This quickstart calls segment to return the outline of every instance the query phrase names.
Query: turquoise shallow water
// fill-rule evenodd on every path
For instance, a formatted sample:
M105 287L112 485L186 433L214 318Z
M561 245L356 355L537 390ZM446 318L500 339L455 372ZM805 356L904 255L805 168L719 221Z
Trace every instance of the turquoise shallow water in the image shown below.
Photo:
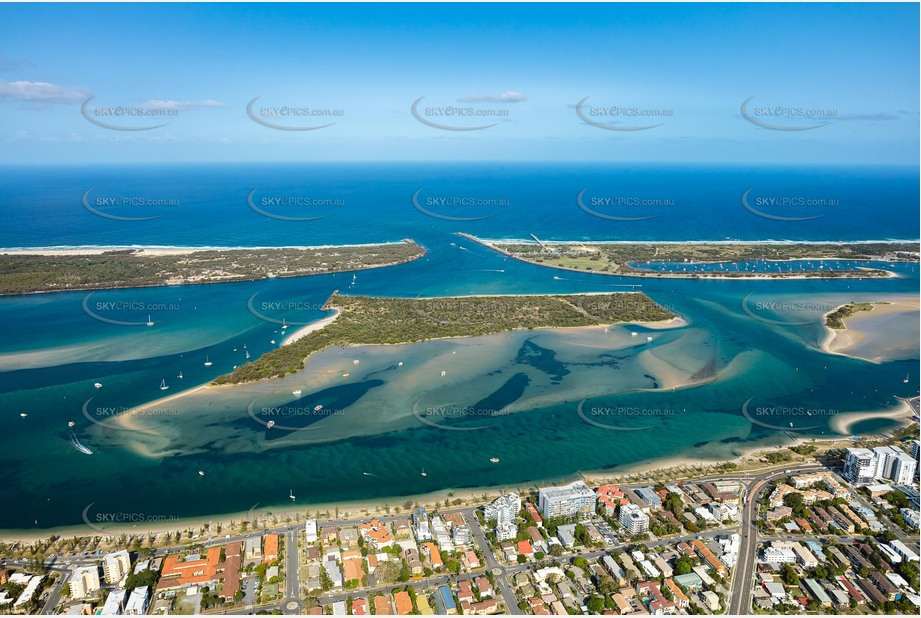
M381 225L326 226L314 235L282 224L269 239L260 220L250 236L228 239L225 244L291 244L416 239L430 250L423 260L392 268L349 274L235 284L97 292L3 298L0 305L0 498L9 507L0 512L0 528L31 529L78 524L88 504L94 513L144 513L186 517L245 511L253 505L285 505L289 488L305 503L396 497L452 488L522 485L664 457L692 454L724 459L746 445L783 440L786 434L830 436L829 419L838 413L889 408L918 391L918 352L880 365L816 350L824 334L820 314L850 300L881 300L918 293L917 265L896 264L897 279L828 281L632 280L548 270L507 259L455 236L456 231L511 237L525 236L530 227L514 226L506 214L487 224L466 225L384 210L375 216ZM688 325L667 331L628 326L593 333L525 332L474 340L326 352L314 358L303 376L286 382L190 397L163 405L140 423L157 435L120 430L110 421L118 413L215 377L279 344L280 326L255 315L302 324L325 316L318 308L331 292L398 296L619 291L637 284L655 300L686 318ZM218 232L203 227L199 236L121 227L121 236L106 222L90 222L71 212L78 226L61 230L58 243L31 229L3 244L221 244ZM816 239L900 237L905 225L871 227L846 217L784 236ZM600 222L564 219L557 227L539 221L540 234L554 239L623 238L628 233ZM93 319L83 308L121 300L136 308L105 313L116 320L145 322L150 312L156 326L116 326ZM743 238L778 238L777 230L745 222ZM722 238L726 229L684 225L694 238ZM634 238L677 236L670 223L662 229L637 228ZM869 433L891 427L891 421L872 420L857 424L854 431ZM381 185L385 193L399 183L411 186L411 174L404 171ZM75 421L74 434L94 455L75 450L66 422ZM918 340L917 320L900 324L909 340ZM898 181L876 178L890 193L899 194ZM51 184L47 195L66 191L67 179ZM550 174L558 184L573 175L565 168ZM443 170L432 174L445 182L463 183ZM271 417L287 429L267 430L263 421ZM690 381L692 386L672 390L670 383ZM487 178L495 186L508 178Z

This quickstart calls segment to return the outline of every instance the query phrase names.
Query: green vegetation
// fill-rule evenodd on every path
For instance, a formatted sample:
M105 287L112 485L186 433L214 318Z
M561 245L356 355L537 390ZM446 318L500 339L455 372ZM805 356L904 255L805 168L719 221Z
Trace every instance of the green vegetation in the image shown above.
M841 307L835 311L827 315L826 320L826 326L835 329L845 329L844 319L860 311L871 311L875 303L850 303Z
M754 273L729 271L707 272L676 272L666 273L642 268L643 264L651 262L693 263L734 263L757 260L834 259L867 260L886 256L891 259L917 259L909 256L917 252L917 246L909 243L866 243L856 244L776 243L727 244L705 243L564 243L492 243L462 234L466 237L507 255L529 262L560 269L595 272L625 276L649 276L679 278L725 277L753 277ZM759 275L774 278L797 276L830 278L843 277L875 277L888 276L884 270L866 269L836 271L816 268L812 270L766 273Z
M296 277L365 269L397 264L417 259L425 254L425 249L408 240L401 243L348 247L207 250L158 255L136 250L117 250L88 255L70 255L0 254L0 295L62 291L161 286L165 285L211 283L253 280L275 277Z
M460 297L416 299L353 297L334 294L322 308L339 310L339 316L328 325L238 368L231 373L218 377L214 384L240 383L281 376L299 371L310 354L330 346L413 343L438 338L479 336L525 328L590 326L624 322L668 320L674 316L640 292L606 294Z

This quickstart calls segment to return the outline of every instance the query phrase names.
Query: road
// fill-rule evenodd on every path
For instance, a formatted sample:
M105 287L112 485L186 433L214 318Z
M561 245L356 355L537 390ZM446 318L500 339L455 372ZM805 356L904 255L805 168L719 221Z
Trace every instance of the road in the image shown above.
M747 500L743 508L740 528L741 540L740 550L731 581L728 615L746 615L751 612L753 579L758 541L758 532L757 521L759 509L770 481L787 476L791 473L786 470L793 470L797 473L804 473L814 470L827 469L823 466L816 464L805 464L764 473L752 479L747 487L748 493Z

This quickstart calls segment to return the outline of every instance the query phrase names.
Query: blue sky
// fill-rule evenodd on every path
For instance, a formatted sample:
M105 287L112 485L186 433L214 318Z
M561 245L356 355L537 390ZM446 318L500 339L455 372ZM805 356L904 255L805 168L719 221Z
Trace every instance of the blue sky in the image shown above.
M917 164L919 147L919 8L917 4L581 4L297 5L243 4L79 5L1 4L0 23L0 163L420 160L515 160ZM282 107L336 112L336 116L270 116ZM251 110L258 119L287 128L331 125L310 132L272 129L247 117L247 104L258 97ZM104 116L114 107L136 107L156 117ZM143 131L113 130L96 123L126 128L166 125ZM415 117L410 108L422 96Z

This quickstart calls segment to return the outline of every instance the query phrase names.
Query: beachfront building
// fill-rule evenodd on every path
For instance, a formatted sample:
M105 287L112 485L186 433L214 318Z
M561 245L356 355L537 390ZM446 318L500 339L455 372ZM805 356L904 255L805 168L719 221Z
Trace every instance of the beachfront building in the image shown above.
M619 522L625 529L632 536L648 532L650 519L637 505L632 504L628 504L620 507Z
M872 483L876 475L877 469L877 460L873 451L865 448L847 448L846 452L843 476L850 482L854 484L863 484Z
M917 463L912 457L904 453L899 453L894 460L890 478L898 485L907 485L913 482L917 468Z
M882 446L871 449L859 448L849 448L846 452L844 471L844 477L852 483L857 484L863 484L872 483L874 479L887 479L892 480L897 484L909 484L913 481L917 468L917 463L914 458L895 446Z
M544 517L566 517L578 515L588 515L593 514L597 498L595 494L584 482L577 481L568 485L557 487L540 488L538 504Z
M103 563L103 571L106 582L110 584L116 584L130 573L131 560L127 550L121 550L112 553L106 554Z
M92 595L101 588L98 567L94 565L85 567L77 568L73 573L69 581L71 594L71 598L76 600L86 598Z
M422 542L432 540L433 537L428 516L424 508L420 506L415 509L412 514L413 530L415 537L418 542Z
M120 615L124 611L127 591L123 589L117 589L110 592L107 597L102 610L98 615L108 616L111 615Z
M518 532L516 522L517 515L521 508L521 499L516 493L510 493L501 496L484 507L484 516L487 521L496 521L495 531L497 536L497 540L501 542L515 538Z
M305 531L306 539L305 539L307 543L315 543L318 539L318 525L316 519L309 519L305 524Z
M134 589L131 593L125 606L124 615L146 615L149 599L149 586L142 586Z

